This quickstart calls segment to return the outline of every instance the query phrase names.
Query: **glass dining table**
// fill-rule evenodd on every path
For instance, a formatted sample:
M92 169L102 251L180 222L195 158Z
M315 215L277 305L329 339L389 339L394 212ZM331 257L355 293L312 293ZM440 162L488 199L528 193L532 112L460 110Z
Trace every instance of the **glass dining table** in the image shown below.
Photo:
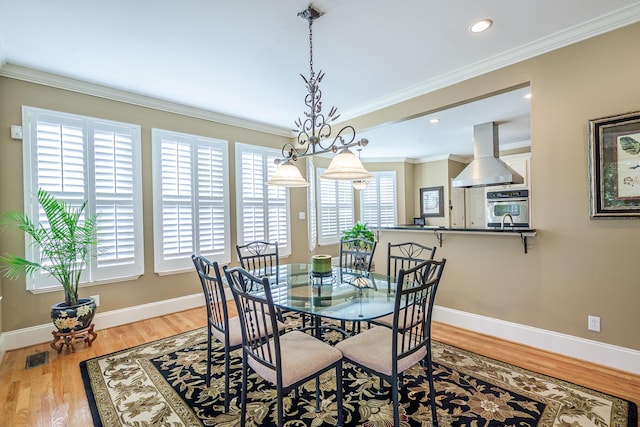
M274 305L282 309L309 315L313 318L315 325L321 325L321 318L343 321L364 321L387 315L394 311L395 294L389 291L395 288L395 283L390 284L386 275L346 268L332 267L332 272L320 275L312 273L311 264L284 264L267 272L260 270L251 272L257 277L268 277Z

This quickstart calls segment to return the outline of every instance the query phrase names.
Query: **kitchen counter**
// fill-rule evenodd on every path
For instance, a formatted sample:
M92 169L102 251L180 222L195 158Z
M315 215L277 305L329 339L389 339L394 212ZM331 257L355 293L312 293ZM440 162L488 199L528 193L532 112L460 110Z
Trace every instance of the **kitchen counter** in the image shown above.
M410 225L400 225L392 227L384 227L372 228L373 231L391 231L395 230L400 231L433 232L437 239L441 248L442 246L442 234L453 233L485 234L511 236L520 236L523 245L524 253L527 254L527 238L536 236L536 229L519 227L491 228L456 228L437 226L433 226L425 225L425 226L409 224Z

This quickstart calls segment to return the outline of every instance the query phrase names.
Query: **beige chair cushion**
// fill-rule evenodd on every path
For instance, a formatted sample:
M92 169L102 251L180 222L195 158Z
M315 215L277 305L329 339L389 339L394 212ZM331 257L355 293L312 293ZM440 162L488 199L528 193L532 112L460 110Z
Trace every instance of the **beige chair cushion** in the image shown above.
M287 387L303 379L311 376L330 365L342 359L342 353L334 347L300 331L292 331L280 336L280 340L282 364L282 374L283 386ZM248 363L258 374L266 380L274 384L277 382L275 370L270 369L252 358L248 358ZM273 339L270 339L269 345L273 355Z
M345 358L353 361L375 371L388 376L392 376L392 329L385 327L377 326L339 342L335 347L342 352ZM414 353L402 359L398 360L398 373L402 372L419 362L428 355L425 346ZM401 339L400 333L398 338Z
M398 324L399 329L407 329L416 325L422 322L422 313L419 313L415 322L409 322L405 324L405 321L411 320L408 316L405 320L405 309L400 309L399 326ZM381 317L373 319L371 320L375 323L391 328L393 327L394 313Z
M240 319L237 315L233 317L229 318L229 343L230 347L234 347L242 345L242 335ZM211 332L213 336L221 342L224 343L224 334L215 328L211 328ZM283 331L286 327L284 323L277 321L279 332ZM267 324L267 335L272 335L273 331L269 321Z

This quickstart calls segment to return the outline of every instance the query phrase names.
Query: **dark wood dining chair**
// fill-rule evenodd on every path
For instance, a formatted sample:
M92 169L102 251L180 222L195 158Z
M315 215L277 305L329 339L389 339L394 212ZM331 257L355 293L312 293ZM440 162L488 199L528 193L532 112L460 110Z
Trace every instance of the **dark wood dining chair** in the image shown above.
M268 337L262 332L270 329L275 330L277 323L277 317L268 278L257 278L240 267L229 269L224 268L226 278L233 294L241 321L243 357L241 410L240 426L244 426L246 421L247 394L249 367L267 381L275 385L277 394L277 422L279 427L284 424L284 408L283 399L291 391L315 377L316 383L316 410L320 410L320 391L319 376L325 372L334 369L336 374L337 425L343 425L342 400L342 354L332 346L306 333L296 330L279 335Z
M431 347L431 324L433 305L446 260L427 260L407 270L399 270L395 299L393 327L375 326L340 342L336 346L343 354L344 359L366 371L377 375L391 385L391 397L394 414L394 426L399 426L399 388L403 383L402 373L409 368L423 361L427 373L432 420L432 425L437 426L435 391L433 379ZM413 282L405 279L409 277L414 277Z
M239 316L229 317L227 301L217 262L209 260L203 256L193 254L192 259L203 289L208 322L207 341L207 368L205 383L208 388L211 382L211 368L213 361L213 340L216 339L224 345L225 360L224 409L228 413L230 401L229 386L231 352L242 347L242 336ZM277 330L284 330L285 325L278 321ZM267 331L270 335L272 330Z

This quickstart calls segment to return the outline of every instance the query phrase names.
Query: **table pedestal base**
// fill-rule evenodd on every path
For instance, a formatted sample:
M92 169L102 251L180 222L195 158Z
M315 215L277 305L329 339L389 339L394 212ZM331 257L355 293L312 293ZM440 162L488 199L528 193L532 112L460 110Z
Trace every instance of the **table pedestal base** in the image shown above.
M94 330L94 324L91 324L90 326L84 329L67 333L62 333L58 331L52 331L53 339L49 345L59 353L60 353L65 345L71 348L71 352L75 352L75 344L79 342L83 341L90 346L97 336L97 334Z

